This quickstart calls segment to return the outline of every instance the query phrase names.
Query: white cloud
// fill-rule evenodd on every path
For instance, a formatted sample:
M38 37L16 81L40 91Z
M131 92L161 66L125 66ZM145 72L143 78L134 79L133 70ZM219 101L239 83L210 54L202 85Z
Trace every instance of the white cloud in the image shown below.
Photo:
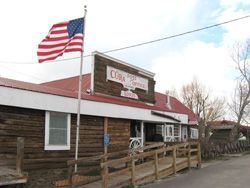
M250 4L250 0L221 0L220 2L221 6L233 7L237 7L239 4L246 5Z
M250 29L249 25L250 19L249 17L238 21L223 25L222 28L223 28L225 32L223 36L223 44L224 46L233 45L231 44L237 41L243 41L250 37ZM248 12L241 9L240 10L236 10L232 8L230 8L221 12L219 16L218 17L218 21L221 22L245 16L249 14Z
M1 42L0 47L1 52L0 61L35 62L37 61L36 53L37 45L46 35L51 26L55 23L83 16L83 3L87 4L88 8L86 28L85 51L86 55L95 50L99 51L122 47L179 33L211 24L242 16L248 12L242 8L238 8L239 5L246 5L250 0L227 0L217 1L214 3L209 0L204 1L192 0L185 1L181 0L171 1L159 0L155 1L151 0L128 0L124 1L110 0L101 1L99 0L74 0L74 4L64 0L52 0L35 1L23 0L22 2L17 0L1 1L0 8L0 20L3 28L0 37ZM183 84L192 80L195 75L205 84L220 95L230 90L233 85L233 81L230 75L232 68L228 64L229 60L228 47L234 40L239 39L243 40L248 37L250 32L249 19L221 26L223 29L221 45L213 41L205 42L201 40L201 33L196 33L153 44L116 53L108 54L109 55L152 71L156 73L157 90L162 91L169 89L173 86L179 87ZM8 69L0 66L0 75L13 78L27 81L40 82L40 80L51 80L79 74L79 60L39 65L33 65L21 66L4 64ZM90 57L84 61L84 72L90 71ZM207 33L216 36L216 32L212 33L209 29ZM216 3L221 3L219 8ZM40 78L35 80L34 76ZM70 56L67 55L62 58Z
M162 92L167 89L175 88L180 89L183 85L191 82L194 77L198 78L204 85L212 90L215 95L223 96L231 90L231 82L228 78L232 68L228 54L223 48L217 48L211 43L208 44L200 41L193 41L186 46L178 52L169 53L159 58L155 59L153 65L152 70L157 73L156 77L157 83L156 89L160 90Z
M189 16L193 17L195 8L198 0L183 1L179 0L171 2L163 0L156 1L132 0L123 1L111 0L99 1L101 0L86 0L85 2L88 6L87 20L86 25L85 54L89 54L95 50L103 51L142 42L175 33L175 32L192 23ZM84 10L82 0L75 0L73 4L65 0L57 0L51 1L47 0L41 1L34 1L24 0L21 2L17 0L1 1L0 8L0 20L2 27L0 38L1 43L0 48L1 52L0 61L15 62L37 62L36 52L38 43L44 38L53 24L83 16ZM38 81L31 76L28 80L29 75L35 75L43 80L50 79L57 79L62 76L75 75L79 73L79 68L78 64L69 62L69 63L56 64L35 66L31 65L24 68L13 68L17 65L9 64L4 64L13 72L0 69L0 74L11 78L22 79L26 81ZM157 51L149 49L146 53L141 51L138 47L131 55L129 51L125 51L119 54L118 58L123 59L122 57L130 57L126 61L131 63L135 63L139 66L145 62L151 62L151 59L143 60L143 54L155 55ZM86 59L88 69L90 60ZM134 62L136 58L141 60ZM148 46L142 49L146 49L150 46ZM140 58L137 54L142 55Z
M152 66L152 70L157 73L156 78L157 82L156 89L163 92L167 89L171 89L174 87L178 89L185 84L190 83L194 77L198 78L204 85L212 90L215 96L221 96L230 97L235 85L234 74L235 69L231 59L230 58L230 49L235 41L243 41L250 37L250 31L249 18L223 25L221 27L220 33L212 33L212 30L206 30L206 36L210 34L210 42L203 42L202 39L198 40L187 40L185 45L178 49L172 48L166 53L153 60ZM221 6L212 12L211 17L215 20L212 22L218 23L244 16L248 14L247 9L241 6L250 4L250 1L242 1L238 0L228 1L220 1ZM213 41L213 37L221 38L221 42Z

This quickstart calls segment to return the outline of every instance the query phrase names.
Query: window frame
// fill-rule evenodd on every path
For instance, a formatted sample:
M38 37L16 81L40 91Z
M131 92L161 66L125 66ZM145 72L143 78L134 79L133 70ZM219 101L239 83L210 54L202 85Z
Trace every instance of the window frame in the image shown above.
M175 136L174 131L174 125L166 125L165 129L166 133L166 137L174 137ZM171 130L171 131L170 132L170 130ZM172 134L171 135L171 133L172 133Z
M183 140L187 140L188 138L188 128L186 126L182 126L182 131L181 135L182 133L182 138Z
M193 139L198 139L199 136L198 129L192 128L190 128L190 138Z
M45 141L44 150L70 150L70 140L71 124L71 114L67 113L59 112L52 112L55 113L59 113L67 115L67 144L65 145L53 145L49 144L50 128L50 113L53 111L46 111L45 114Z

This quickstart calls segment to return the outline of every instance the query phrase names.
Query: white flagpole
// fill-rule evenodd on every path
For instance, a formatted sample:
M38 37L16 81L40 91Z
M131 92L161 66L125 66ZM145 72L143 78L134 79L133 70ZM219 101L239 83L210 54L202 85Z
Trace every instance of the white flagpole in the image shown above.
M77 120L76 135L76 139L75 156L75 160L79 159L78 158L79 136L80 119L80 114L81 102L82 86L82 72L83 62L84 44L85 30L85 26L87 10L87 6L85 4L84 9L83 26L83 43L81 55L80 66L79 84L78 96L78 100L77 115ZM75 164L75 172L77 172L77 164Z

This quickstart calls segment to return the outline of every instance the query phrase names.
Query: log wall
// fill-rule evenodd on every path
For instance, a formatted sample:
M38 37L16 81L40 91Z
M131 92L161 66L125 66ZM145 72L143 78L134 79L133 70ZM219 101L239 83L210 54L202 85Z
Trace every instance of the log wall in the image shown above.
M70 150L56 151L45 151L44 148L45 122L45 111L5 106L0 105L0 166L15 166L16 148L16 143L17 137L24 137L24 170L41 169L53 169L66 167L66 161L71 158L74 158L75 152L76 124L76 114L71 114L71 146ZM94 156L102 154L104 150L103 141L104 121L104 117L86 116L81 116L81 118L79 148L79 158L81 157ZM113 119L109 119L108 133L110 134L110 145L108 151L110 152L119 148L118 150L127 149L129 145L129 136L130 132L129 130L130 120Z
M110 144L108 147L108 151L109 153L117 151L126 150L127 150L129 146L130 134L130 126L131 122L130 120L114 119L109 119L108 124L108 133L110 137Z
M12 158L15 157L16 151L16 138L19 136L24 137L25 141L24 156L24 169L58 168L66 167L66 160L74 157L75 151L76 119L76 115L71 116L71 150L55 151L45 151L44 148L45 122L45 111L11 107L4 106L0 106L0 148L1 158L9 158L10 160L1 161L2 165L14 164ZM99 117L85 116L81 116L79 151L79 157L90 156L102 154L103 150L103 145L102 141L103 137L103 118Z

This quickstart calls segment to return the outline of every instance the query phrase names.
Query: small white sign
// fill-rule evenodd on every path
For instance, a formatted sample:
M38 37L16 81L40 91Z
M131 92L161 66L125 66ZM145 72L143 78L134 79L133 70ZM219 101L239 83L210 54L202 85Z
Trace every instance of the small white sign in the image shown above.
M122 84L124 88L126 88L130 90L134 90L137 88L147 91L148 91L148 79L143 78L126 72L109 66L107 66L107 80L109 80L120 83Z
M138 99L138 95L136 93L132 93L134 92L127 90L129 91L123 91L122 89L121 94L121 96L129 98Z

